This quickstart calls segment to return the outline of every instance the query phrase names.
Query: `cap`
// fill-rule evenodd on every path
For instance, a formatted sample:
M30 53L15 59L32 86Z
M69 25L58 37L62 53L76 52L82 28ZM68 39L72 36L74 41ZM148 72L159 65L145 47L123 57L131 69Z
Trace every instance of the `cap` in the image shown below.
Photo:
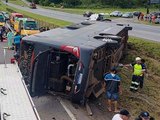
M121 110L119 114L127 116L131 115L130 114L126 109L122 109L124 110Z
M134 60L138 61L142 59L140 57L135 57L137 58Z
M144 118L148 118L150 116L148 112L144 111L146 112L141 112L140 116Z

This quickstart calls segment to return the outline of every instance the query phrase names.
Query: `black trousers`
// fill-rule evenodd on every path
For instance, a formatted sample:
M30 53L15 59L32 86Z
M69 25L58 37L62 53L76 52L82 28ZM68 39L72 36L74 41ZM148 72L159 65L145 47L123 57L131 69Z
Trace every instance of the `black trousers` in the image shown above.
M144 75L143 75L140 80L140 88L143 88L144 80Z
M138 91L138 88L140 84L141 79L142 81L142 76L138 76L134 75L132 77L131 87L130 85L130 91Z
M3 42L3 36L1 34L0 37L1 42Z

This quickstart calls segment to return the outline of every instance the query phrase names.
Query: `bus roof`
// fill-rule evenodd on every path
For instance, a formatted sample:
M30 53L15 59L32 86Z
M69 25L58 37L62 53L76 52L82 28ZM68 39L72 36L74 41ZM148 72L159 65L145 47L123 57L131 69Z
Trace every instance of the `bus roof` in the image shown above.
M113 40L95 39L94 36L98 35L102 32L104 32L108 34L118 35L124 28L125 30L125 26L118 26L114 23L110 22L91 22L89 23L85 23L87 24L82 23L66 27L53 29L48 31L33 35L24 37L23 40L24 41L34 42L36 43L47 44L45 45L60 47L66 45L71 46L75 46L81 48L95 49L106 44L107 43L116 43L118 42Z

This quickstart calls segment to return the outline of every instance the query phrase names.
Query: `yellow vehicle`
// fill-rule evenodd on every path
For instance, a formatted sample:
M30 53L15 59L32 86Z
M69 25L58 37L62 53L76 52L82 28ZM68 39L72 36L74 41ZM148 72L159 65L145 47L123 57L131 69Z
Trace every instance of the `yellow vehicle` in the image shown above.
M16 18L23 18L23 15L19 13L11 13L10 20L11 26L12 24L13 28L16 20Z
M38 23L34 20L29 18L18 18L16 21L14 28L16 32L18 32L23 36L35 34L40 32L38 27Z
M3 14L0 13L0 26L4 26L5 24L5 16L4 18Z

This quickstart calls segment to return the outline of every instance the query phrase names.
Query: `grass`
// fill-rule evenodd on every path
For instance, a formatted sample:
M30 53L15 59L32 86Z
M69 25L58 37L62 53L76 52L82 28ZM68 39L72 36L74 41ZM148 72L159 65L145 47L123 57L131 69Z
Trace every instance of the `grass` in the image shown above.
M22 6L28 6L26 3L21 0L9 0L10 3L16 4Z
M129 12L130 11L131 12L136 11L140 11L146 13L146 9L145 8L141 8L129 9L115 8L107 8L97 9L93 9L79 8L62 8L64 9L60 8L48 7L44 6L46 7L43 6L44 8L56 10L70 13L78 14L82 14L87 11L91 11L97 13L110 13L116 10L118 10L124 12ZM156 9L150 9L150 11L156 11Z
M34 19L36 19L46 22L46 21L51 24L58 26L65 26L70 24L72 23L61 20L53 18L47 17L32 13L22 10L12 7L4 5L1 1L0 3L0 9L6 11L7 11L6 8L11 9L17 12L21 13Z
M132 37L130 38L129 39L128 50L128 54L124 60L123 59L123 63L130 63L134 61L135 57L139 56L145 59L149 76L145 78L144 84L144 88L138 92L137 93L133 93L129 91L129 87L131 82L132 70L132 69L121 68L120 74L122 78L123 93L120 99L120 103L123 108L127 108L131 113L134 117L138 115L141 111L147 111L158 120L159 119L160 109L160 90L159 92L160 86L160 80L159 82L160 76L160 51L159 53L160 47L160 43L157 42L147 41L148 40Z

